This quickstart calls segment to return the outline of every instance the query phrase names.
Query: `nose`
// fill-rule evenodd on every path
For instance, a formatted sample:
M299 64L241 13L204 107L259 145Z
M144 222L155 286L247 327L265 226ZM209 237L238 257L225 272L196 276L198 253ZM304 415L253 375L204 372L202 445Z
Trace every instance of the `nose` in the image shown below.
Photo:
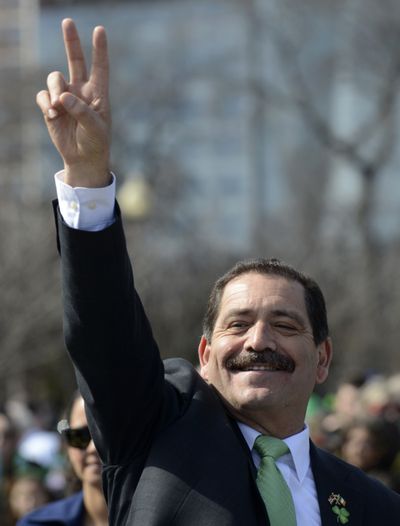
M260 321L254 324L252 328L247 332L248 337L246 341L245 348L246 350L261 351L268 349L272 350L276 350L276 343L271 329L268 324Z
M93 452L97 453L97 451L94 444L93 439L89 442L89 443L86 449L87 452Z

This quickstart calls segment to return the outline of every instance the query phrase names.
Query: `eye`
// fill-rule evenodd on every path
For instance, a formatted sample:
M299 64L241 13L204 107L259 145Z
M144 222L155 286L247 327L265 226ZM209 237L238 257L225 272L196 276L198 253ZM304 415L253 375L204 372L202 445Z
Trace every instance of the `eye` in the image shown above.
M242 321L234 321L229 324L229 328L231 329L242 330L247 328L248 326L248 322Z
M274 327L281 331L288 332L293 332L297 331L297 327L288 323L280 322L274 324Z

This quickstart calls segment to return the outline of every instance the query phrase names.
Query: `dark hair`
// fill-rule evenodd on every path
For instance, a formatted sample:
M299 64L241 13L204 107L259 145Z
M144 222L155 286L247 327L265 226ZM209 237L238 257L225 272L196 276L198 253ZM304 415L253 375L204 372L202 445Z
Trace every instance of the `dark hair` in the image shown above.
M82 483L75 473L70 462L68 461L66 466L65 473L65 477L66 481L65 490L66 495L71 495L81 490L82 488ZM79 390L75 390L72 394L65 409L62 414L62 418L65 418L69 423L70 421L71 415L74 408L75 404L81 397Z
M268 259L264 258L240 261L215 282L209 297L206 312L203 321L203 334L210 342L219 311L221 299L225 288L228 283L240 275L248 273L255 273L280 276L299 283L303 286L305 301L307 312L312 328L314 341L317 345L321 343L328 337L329 333L325 301L321 290L317 283L310 277L298 271L293 267L275 258Z
M357 419L350 423L343 431L343 443L347 440L350 432L354 429L363 428L367 430L372 440L374 449L380 454L376 464L369 469L377 469L388 470L392 467L395 460L400 451L400 432L396 423L391 422L380 416L375 417L368 415Z

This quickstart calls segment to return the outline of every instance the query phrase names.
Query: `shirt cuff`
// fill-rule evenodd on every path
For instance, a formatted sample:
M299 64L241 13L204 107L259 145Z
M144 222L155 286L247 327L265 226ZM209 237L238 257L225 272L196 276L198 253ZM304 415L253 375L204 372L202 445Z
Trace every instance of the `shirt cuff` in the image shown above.
M112 182L107 187L97 188L71 187L63 181L64 171L62 170L54 175L60 211L65 223L71 228L89 231L97 231L102 230L111 225L115 221L114 210L116 191L116 180L115 175L111 173L112 177Z

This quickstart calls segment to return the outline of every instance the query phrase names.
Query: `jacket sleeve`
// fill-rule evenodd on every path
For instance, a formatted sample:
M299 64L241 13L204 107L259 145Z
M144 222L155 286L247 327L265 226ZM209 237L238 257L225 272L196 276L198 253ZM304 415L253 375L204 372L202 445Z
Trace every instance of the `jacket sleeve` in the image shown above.
M71 229L63 221L61 215L57 212L58 245L62 263L62 279L64 310L64 333L66 346L75 368L78 384L86 403L86 409L91 432L102 461L106 464L124 464L129 462L137 455L142 455L165 416L165 394L174 396L173 389L165 384L163 364L147 318L139 297L134 287L133 274L127 251L120 215L117 208L115 224L99 232L90 232Z

